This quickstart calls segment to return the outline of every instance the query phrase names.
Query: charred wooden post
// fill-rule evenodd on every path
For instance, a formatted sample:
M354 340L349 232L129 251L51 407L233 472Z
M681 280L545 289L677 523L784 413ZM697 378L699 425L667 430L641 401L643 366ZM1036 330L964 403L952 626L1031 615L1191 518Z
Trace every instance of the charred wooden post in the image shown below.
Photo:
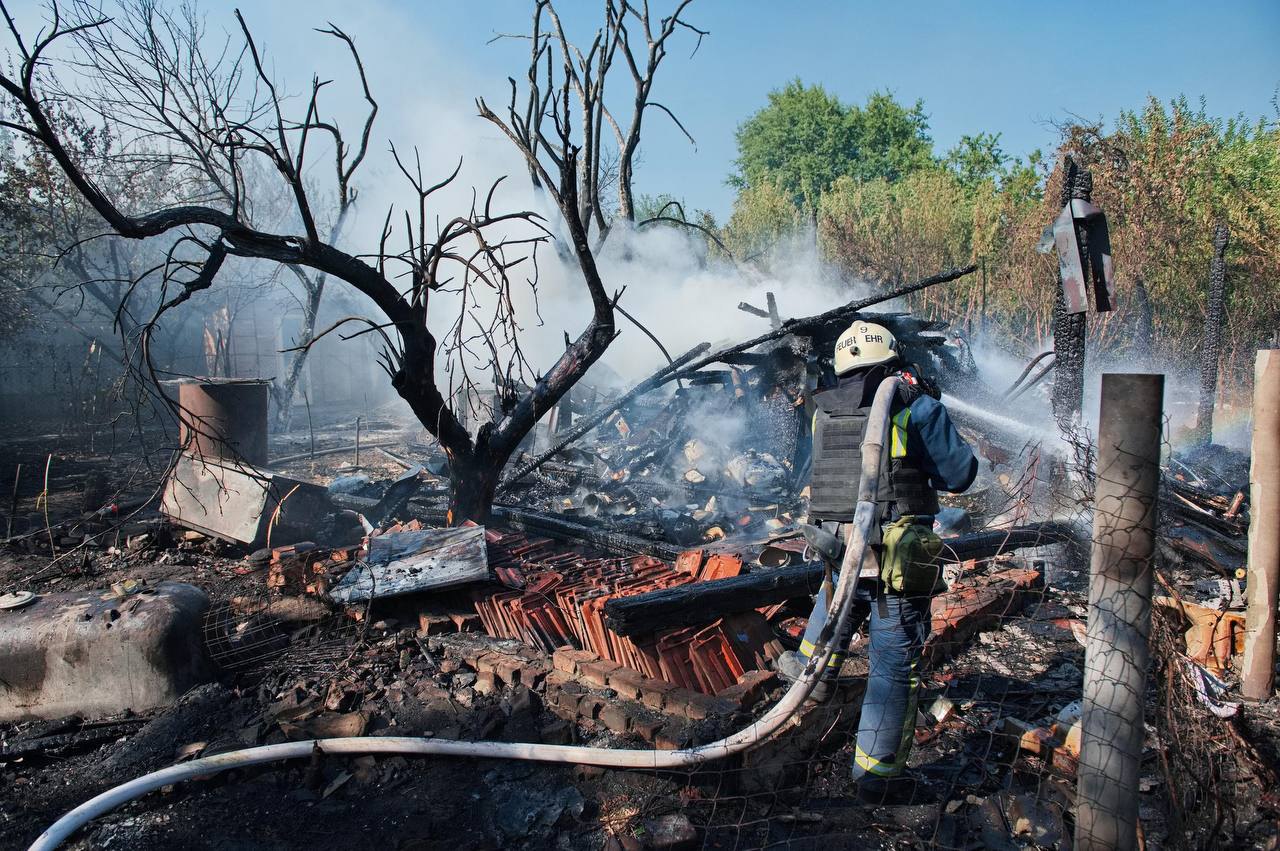
M1214 252L1211 260L1202 348L1201 352L1200 395L1194 437L1196 444L1206 445L1212 442L1212 429L1218 379L1218 368L1225 317L1225 256L1229 238L1228 224L1220 220L1215 226L1213 242Z
M1078 773L1075 847L1086 850L1137 847L1139 784L1143 749L1146 676L1148 664L1156 516L1158 498L1164 376L1149 374L1108 374L1103 376L1097 457L1094 532L1089 599L1081 747Z
M1054 340L1056 375L1054 381L1052 404L1053 413L1061 428L1068 429L1077 423L1082 409L1085 356L1086 312L1069 312L1060 274L1055 294L1054 319ZM1062 207L1067 207L1076 198L1090 203L1092 196L1092 177L1088 169L1079 165L1071 154L1064 157L1064 171L1060 199ZM1088 256L1088 235L1083 223L1075 222L1075 231L1081 255ZM1092 275L1088 263L1083 265L1083 273L1087 278Z
M1277 596L1280 591L1280 529L1276 519L1280 512L1280 350L1268 349L1256 352L1250 483L1250 512L1245 649L1241 678L1241 693L1247 700L1264 700L1270 697L1274 688L1277 606Z

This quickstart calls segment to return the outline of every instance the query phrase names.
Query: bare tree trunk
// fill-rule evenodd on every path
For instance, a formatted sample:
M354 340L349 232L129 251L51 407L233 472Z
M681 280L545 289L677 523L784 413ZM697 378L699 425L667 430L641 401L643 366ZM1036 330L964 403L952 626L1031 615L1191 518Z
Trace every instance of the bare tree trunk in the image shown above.
M1222 333L1225 320L1225 255L1229 237L1229 230L1225 220L1221 220L1215 225L1214 238L1214 253L1211 261L1203 341L1201 353L1200 394L1194 438L1194 442L1200 445L1206 445L1212 442L1212 428L1218 378L1218 367L1221 350Z
M326 275L317 275L315 281L308 280L303 272L302 276L307 290L307 299L304 305L300 338L297 342L283 381L272 385L272 394L277 407L276 416L276 426L278 431L283 432L288 430L290 426L297 385L310 352L310 344L315 338L318 315L326 280Z
M493 459L476 454L471 454L452 462L450 469L451 485L447 521L452 526L468 520L483 524L489 519L501 471L506 463L495 463Z
M1082 408L1085 360L1086 312L1068 313L1062 283L1059 277L1055 290L1054 321L1055 374L1052 402L1054 416L1062 429L1072 429L1078 422ZM1090 201L1092 192L1092 179L1088 170L1079 166L1071 155L1064 157L1064 172L1059 207L1065 207L1074 198ZM1081 256L1088 257L1087 230L1081 225L1075 225ZM1089 263L1083 264L1086 288L1090 285L1091 271Z

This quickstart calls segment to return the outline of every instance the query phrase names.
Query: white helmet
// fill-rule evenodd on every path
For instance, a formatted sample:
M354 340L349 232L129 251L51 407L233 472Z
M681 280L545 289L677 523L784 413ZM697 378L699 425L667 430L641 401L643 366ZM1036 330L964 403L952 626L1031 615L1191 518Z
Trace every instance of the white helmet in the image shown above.
M837 376L842 376L856 369L887 363L897 357L897 342L894 336L883 326L869 322L857 321L839 337L834 349L834 368Z

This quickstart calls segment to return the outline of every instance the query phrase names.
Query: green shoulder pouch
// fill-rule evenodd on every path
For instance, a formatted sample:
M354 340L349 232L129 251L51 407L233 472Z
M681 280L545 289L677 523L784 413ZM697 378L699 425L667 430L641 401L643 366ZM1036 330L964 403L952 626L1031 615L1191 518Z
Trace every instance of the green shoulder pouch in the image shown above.
M938 559L942 549L942 541L932 530L914 523L914 516L907 515L883 528L882 533L880 578L886 589L906 597L932 595L940 582L940 563Z

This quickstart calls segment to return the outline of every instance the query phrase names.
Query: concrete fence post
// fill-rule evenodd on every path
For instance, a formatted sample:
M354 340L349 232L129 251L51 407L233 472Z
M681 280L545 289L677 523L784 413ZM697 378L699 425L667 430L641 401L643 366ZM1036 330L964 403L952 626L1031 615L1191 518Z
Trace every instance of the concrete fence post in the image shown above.
M1139 777L1144 735L1144 711L1153 582L1152 561L1158 494L1164 376L1148 374L1105 374L1102 379L1084 686L1081 753L1078 765L1076 847L1082 851L1137 847Z
M1271 696L1274 684L1277 613L1277 595L1280 590L1280 435L1280 350L1264 349L1256 353L1250 474L1250 519L1247 562L1246 615L1245 649L1241 679L1242 696L1249 700L1265 700Z

